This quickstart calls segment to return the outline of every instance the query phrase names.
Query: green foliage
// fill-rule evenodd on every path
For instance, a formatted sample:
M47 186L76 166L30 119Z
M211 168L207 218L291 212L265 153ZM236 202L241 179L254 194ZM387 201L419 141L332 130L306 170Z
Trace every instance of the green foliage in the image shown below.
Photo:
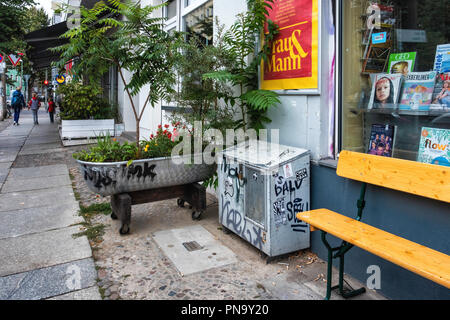
M93 119L105 119L113 117L112 110L107 101L101 98L101 89L96 86L84 85L78 82L73 81L73 82L62 85L58 87L57 93L64 96L61 106L61 111L60 115L62 120L78 120L95 118Z
M82 161L93 162L115 162L132 160L137 159L137 149L136 144L132 143L125 142L122 144L114 138L112 138L108 135L102 136L97 137L97 144L91 147L87 150L83 150L79 152L72 154L74 158Z
M29 6L34 4L34 0L0 0L0 51L4 54L16 53L20 49L24 49L25 46L22 40L25 33L23 26L20 22L26 11Z
M270 20L265 18L268 13L267 9L271 7L272 0L247 0L248 10L244 13L239 14L236 21L224 35L224 46L227 56L232 57L236 62L234 66L230 67L225 67L221 70L207 73L203 75L203 79L213 79L217 82L222 83L227 82L239 87L240 91L238 96L230 97L227 102L237 102L241 110L241 120L237 122L238 127L260 129L264 127L264 123L271 122L266 115L269 108L275 106L280 102L276 93L272 91L262 90L258 90L258 69L263 59L267 60L270 54L270 45L278 31L278 27ZM255 55L255 50L257 46L257 39L262 33L264 37L261 49ZM266 21L268 25L268 33L264 33L264 25Z
M47 27L49 24L50 20L47 14L43 8L31 7L27 8L23 15L21 16L20 23L25 34Z
M189 35L189 41L181 46L181 52L177 57L175 65L175 70L180 76L181 83L179 92L172 93L170 102L175 101L180 108L179 110L174 112L171 120L175 123L179 121L188 126L192 125L196 121L201 121L204 130L215 128L223 129L231 126L226 126L224 122L230 123L229 119L233 119L233 113L229 105L234 105L234 101L231 101L231 88L225 81L220 82L204 77L204 75L213 71L221 73L220 69L226 66L231 69L234 62L223 47L222 34L222 28L219 28L215 40L215 45L207 45L202 42L202 38L196 34ZM190 112L185 112L187 107Z
M172 69L176 54L179 33L170 34L164 31L164 18L152 18L154 11L161 9L165 4L153 6L144 6L140 2L111 0L97 2L92 9L81 8L81 17L80 26L69 30L62 36L69 39L69 43L54 49L61 53L61 59L56 65L62 68L67 61L77 56L81 56L80 63L75 67L74 73L87 76L90 81L97 80L107 71L110 65L116 66L133 110L136 122L138 152L140 152L139 137L139 124L147 104L153 106L162 99L167 99L175 83L175 75ZM140 110L134 105L133 96L137 94L146 85L148 95ZM131 73L131 79L127 81L124 75L125 69Z
M93 162L112 162L129 161L130 165L133 160L154 158L171 156L172 149L180 142L180 139L176 139L179 135L180 129L176 127L172 132L168 130L169 126L167 124L165 128L159 127L156 135L151 135L149 140L143 140L139 142L142 151L138 156L138 149L135 143L131 143L125 142L122 144L108 135L102 135L97 138L97 144L87 149L73 154L74 158L82 161Z
M156 135L151 135L149 140L141 141L142 154L142 158L148 158L167 157L171 156L172 149L180 142L175 139L177 134L177 129L171 132L168 130L169 126L167 124L164 129L160 125L157 131Z

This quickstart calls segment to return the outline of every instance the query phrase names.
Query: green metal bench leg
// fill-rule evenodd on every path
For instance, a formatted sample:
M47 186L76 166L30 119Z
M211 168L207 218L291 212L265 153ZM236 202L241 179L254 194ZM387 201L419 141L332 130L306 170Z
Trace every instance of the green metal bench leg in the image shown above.
M331 287L332 279L332 267L333 253L333 249L329 244L326 239L326 235L327 233L323 231L321 231L321 233L322 241L328 250L328 254L327 275L327 290L325 300L330 300L331 294L331 292L334 288Z
M339 289L339 294L346 299L359 295L365 292L365 288L361 288L356 290L346 291L344 289L344 254L354 246L342 241L342 245L336 248L332 248L326 239L327 232L321 231L322 241L326 247L328 251L327 274L327 290L325 300L330 300L331 296L331 292L336 289ZM339 281L338 285L332 287L332 264L333 258L336 258L339 257ZM339 251L334 256L333 255L333 251Z

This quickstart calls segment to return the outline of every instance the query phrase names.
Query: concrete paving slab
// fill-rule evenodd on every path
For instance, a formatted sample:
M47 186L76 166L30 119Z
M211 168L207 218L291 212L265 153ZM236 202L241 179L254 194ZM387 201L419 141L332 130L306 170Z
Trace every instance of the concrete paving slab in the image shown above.
M37 190L42 189L55 188L65 186L71 186L71 181L67 173L62 175L46 177L31 178L27 179L10 178L6 181L0 193L5 193L21 191Z
M230 264L237 262L236 256L231 250L224 246L211 235L206 229L198 225L177 229L166 230L157 232L153 235L155 240L161 249L173 263L179 272L183 275L187 275ZM201 246L201 250L192 251L188 251L182 243L196 241Z
M18 154L18 150L14 152L10 152L6 153L5 151L2 155L2 151L0 151L0 163L9 162L11 162L15 160Z
M26 144L22 147L21 151L29 150L42 149L50 149L61 148L62 146L60 142L58 141L46 141L48 142L37 144Z
M24 144L25 146L29 146L45 144L52 143L56 143L60 141L59 138L54 136L54 133L52 136L48 136L30 137L29 140L28 138ZM58 145L60 146L60 142Z
M35 233L58 229L81 223L85 220L78 214L79 210L79 205L74 202L70 204L55 204L52 206L36 208L30 208L4 212L6 211L0 212L0 239L4 239L12 237L16 237Z
M2 141L0 142L0 146L3 148L10 148L21 147L25 142L25 137L16 138L10 137L4 139L6 139L6 141Z
M41 166L37 167L19 168L15 168L11 169L10 174L10 178L15 179L28 179L42 177L47 177L68 174L69 173L67 166L63 164L57 164L59 165Z
M0 300L38 300L61 295L69 293L75 290L80 290L86 288L90 288L96 284L97 273L92 258L88 258L59 265L30 271L0 278Z
M76 238L72 237L73 234L80 232L79 226L72 227L18 237L4 239L0 240L0 261L3 261L0 265L0 276L5 276L57 265L77 260L88 258L92 256L92 252L87 238L84 236Z
M2 162L4 163L0 163L0 172L2 172L2 170L8 170L9 173L9 170L11 167L13 163L14 162Z
M34 149L24 150L24 149L18 154L21 156L25 155L40 154L52 154L57 153L64 152L64 149L62 148L47 149L39 148L32 148Z
M71 187L61 187L57 188L51 188L43 190L39 190L5 193L0 193L0 212L5 211L20 210L20 209L44 207L53 205L56 203L70 204L77 203L74 197L73 190Z
M58 296L48 299L49 300L102 300L99 290L97 286L94 286L89 288L76 291L63 295Z

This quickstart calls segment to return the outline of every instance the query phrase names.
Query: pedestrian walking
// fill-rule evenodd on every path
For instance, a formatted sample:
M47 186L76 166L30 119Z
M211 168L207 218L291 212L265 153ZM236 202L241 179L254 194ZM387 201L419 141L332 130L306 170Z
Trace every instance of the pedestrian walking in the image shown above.
M35 125L38 125L38 110L40 107L40 102L37 97L37 94L34 92L32 95L32 97L28 104L28 109L30 109L31 108L33 116L33 120Z
M48 106L47 110L49 114L51 124L52 123L54 123L54 116L55 108L55 104L52 98L50 97L48 102Z
M23 94L21 92L22 87L18 86L14 92L12 96L11 102L11 106L14 110L14 120L13 125L19 125L19 118L21 109L25 107L26 106Z

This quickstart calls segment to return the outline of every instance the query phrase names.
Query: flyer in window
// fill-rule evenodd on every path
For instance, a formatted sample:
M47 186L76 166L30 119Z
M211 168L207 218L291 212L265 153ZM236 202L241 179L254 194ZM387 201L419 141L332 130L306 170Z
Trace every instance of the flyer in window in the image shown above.
M446 73L441 73L437 75L434 90L432 101L430 108L432 109L445 110L450 109L450 72Z
M415 62L416 58L416 52L407 52L405 53L400 53L390 54L388 65L388 72L392 74L396 74L399 73L405 75L406 75L410 72L414 71Z
M372 91L368 107L368 109L395 109L400 95L402 80L402 74L384 74L380 73L375 75L373 79Z
M399 110L413 110L426 111L430 110L430 106L432 99L437 73L433 71L431 72L418 72L410 73L405 76L402 95L401 100L399 106Z
M450 166L450 130L446 129L423 127L421 137L419 149L418 154L418 161L420 162L433 164L446 166Z
M445 73L450 72L450 44L443 44L437 46L436 53L435 61L433 70L440 73Z

